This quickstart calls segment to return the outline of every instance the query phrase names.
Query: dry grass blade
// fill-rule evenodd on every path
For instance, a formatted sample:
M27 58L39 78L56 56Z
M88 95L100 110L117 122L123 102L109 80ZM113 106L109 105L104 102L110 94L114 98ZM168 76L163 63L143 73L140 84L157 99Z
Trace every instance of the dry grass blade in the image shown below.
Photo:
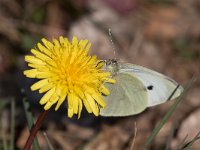
M14 150L14 144L15 130L15 101L13 98L11 101L11 117L10 132L11 133L10 136L11 136L10 139L10 150Z
M48 136L46 132L44 132L43 135L44 135L47 142L48 146L50 150L55 150L55 149L50 141Z
M188 133L183 139L180 144L179 144L177 149L181 149L179 148L183 147L184 143L185 144L188 137Z
M130 150L134 150L134 146L137 134L137 125L135 121L134 127L135 131L134 129L134 135L133 139Z
M8 145L6 137L6 133L5 128L3 125L2 120L2 116L0 122L1 134L2 138L3 148L4 150L8 150Z
M200 131L199 131L194 138L190 141L184 144L182 144L184 145L180 147L179 145L177 149L178 150L189 150L194 143L198 140L200 139Z

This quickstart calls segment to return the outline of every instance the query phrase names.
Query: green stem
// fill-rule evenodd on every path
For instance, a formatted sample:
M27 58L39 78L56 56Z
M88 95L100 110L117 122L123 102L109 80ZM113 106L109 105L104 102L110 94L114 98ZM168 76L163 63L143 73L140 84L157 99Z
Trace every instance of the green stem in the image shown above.
M48 110L44 111L43 111L39 116L35 125L31 130L30 134L27 140L23 150L30 150L30 148L38 131L41 126L42 123L46 116L48 112Z

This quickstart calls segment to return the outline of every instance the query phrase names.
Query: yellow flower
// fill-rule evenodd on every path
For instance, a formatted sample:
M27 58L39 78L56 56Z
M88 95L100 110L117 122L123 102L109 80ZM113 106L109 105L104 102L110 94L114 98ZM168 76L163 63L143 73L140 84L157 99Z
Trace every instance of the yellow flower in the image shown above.
M39 93L45 93L41 99L39 104L44 105L44 109L47 110L54 104L56 104L55 110L57 110L60 106L66 99L68 103L68 116L71 117L77 113L79 118L84 104L88 113L94 113L95 117L99 115L99 108L104 108L106 105L101 94L108 95L110 91L102 84L106 82L114 83L116 81L110 78L110 73L102 70L103 62L97 59L95 55L93 56L87 55L92 43L88 43L88 40L82 40L78 41L76 37L72 38L72 42L69 42L67 38L60 37L59 40L53 39L52 43L45 39L42 39L43 44L38 43L36 48L30 50L33 56L25 56L25 61L28 62L28 66L34 68L29 70L24 71L24 75L30 78L36 78L40 80L31 86L31 90L39 90Z

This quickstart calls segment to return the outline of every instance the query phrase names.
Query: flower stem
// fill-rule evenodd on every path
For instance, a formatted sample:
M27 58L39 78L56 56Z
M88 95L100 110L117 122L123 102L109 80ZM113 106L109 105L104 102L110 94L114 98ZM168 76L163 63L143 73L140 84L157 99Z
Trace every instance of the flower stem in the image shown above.
M23 150L30 150L30 148L38 131L41 126L42 123L48 112L48 110L44 111L39 115L39 116L36 123L31 130L30 134L27 140Z

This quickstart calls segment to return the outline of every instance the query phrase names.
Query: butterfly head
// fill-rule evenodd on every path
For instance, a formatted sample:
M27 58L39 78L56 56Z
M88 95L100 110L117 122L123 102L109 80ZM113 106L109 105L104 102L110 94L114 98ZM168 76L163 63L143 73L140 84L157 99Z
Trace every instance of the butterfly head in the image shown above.
M105 63L104 69L112 74L110 75L113 76L114 76L118 73L119 69L119 65L117 60L115 59L108 59L110 60L106 60Z

